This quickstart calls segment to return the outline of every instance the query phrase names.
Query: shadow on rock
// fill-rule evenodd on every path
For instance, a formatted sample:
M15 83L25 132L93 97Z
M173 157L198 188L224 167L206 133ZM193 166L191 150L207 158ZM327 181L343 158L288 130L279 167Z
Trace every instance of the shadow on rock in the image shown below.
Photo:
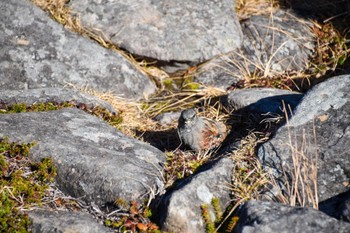
M350 188L348 191L335 196L328 199L319 203L319 210L325 213L331 217L333 217L339 220L350 222Z
M280 5L288 9L292 9L301 16L305 18L316 20L323 23L332 22L334 26L338 30L342 31L347 26L350 19L350 2L347 0L330 1L328 0L311 0L307 1L303 0L280 0Z
M181 142L179 138L177 130L175 128L171 129L162 131L155 131L137 132L137 134L141 136L145 142L147 142L158 149L164 152L165 151L172 151L176 149L180 146Z
M222 100L223 104L229 109L237 109L230 114L230 117L226 123L231 126L231 131L225 140L224 139L222 150L226 151L234 149L238 147L242 139L253 132L259 132L264 136L269 137L275 133L281 125L285 124L286 113L289 118L303 96L300 94L287 94L271 96L262 98L258 96L267 90L261 89L254 93L252 93L253 89L250 91L246 90L243 92L250 92L251 96L255 96L250 98L245 98L245 93L238 91L237 94L233 92L226 96ZM254 102L253 98L260 98L260 99Z

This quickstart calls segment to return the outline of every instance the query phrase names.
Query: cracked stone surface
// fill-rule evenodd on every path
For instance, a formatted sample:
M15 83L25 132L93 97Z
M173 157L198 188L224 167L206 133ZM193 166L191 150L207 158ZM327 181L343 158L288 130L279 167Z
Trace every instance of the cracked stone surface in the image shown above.
M32 223L30 230L34 233L51 233L55 232L76 233L112 233L113 231L107 228L100 224L94 219L86 213L79 212L57 211L48 210L42 209L37 209L39 210L29 211L29 217Z
M274 138L264 144L259 148L258 153L259 158L262 164L267 167L272 168L276 177L280 178L282 174L281 166L286 167L293 167L291 144L293 149L303 153L311 160L315 161L316 149L318 157L317 164L318 168L317 183L318 187L319 201L325 200L331 197L348 190L350 181L350 112L350 75L345 75L332 78L312 88L304 97L296 109L292 117L287 124L279 129ZM314 129L316 133L316 138L314 135Z
M79 198L89 203L93 202L99 206L114 201L119 197L127 201L136 200L140 201L147 197L151 190L155 192L162 189L162 165L165 161L165 156L162 152L147 144L125 136L120 132L103 121L76 108L68 108L55 111L34 113L34 112L10 114L0 114L0 137L8 136L11 141L24 143L35 142L35 146L31 149L30 156L35 162L47 157L52 157L57 167L57 173L56 182L62 191L74 197Z
M114 43L134 54L163 61L177 61L202 62L219 54L226 53L239 47L242 42L242 34L241 29L234 11L234 0L207 0L204 5L202 0L194 0L190 1L180 0L175 1L171 0L156 1L152 0L132 0L118 1L110 0L106 1L86 0L75 0L70 2L69 6L80 15L83 24L88 27L98 28Z
M110 91L122 97L139 99L154 93L156 88L149 78L136 69L132 64L121 55L102 47L93 41L67 30L60 24L51 19L47 14L27 0L9 0L0 2L0 44L0 90L15 90L51 87L62 87L70 83L82 87L94 88L100 91Z
M350 224L345 222L339 221L334 218L328 216L320 211L312 208L306 208L286 206L279 203L256 201L252 200L245 203L240 209L237 215L240 218L233 232L244 233L251 233L255 232L264 233L278 232L283 233L293 233L297 232L312 233L316 232L323 233L333 232L346 233L350 233Z

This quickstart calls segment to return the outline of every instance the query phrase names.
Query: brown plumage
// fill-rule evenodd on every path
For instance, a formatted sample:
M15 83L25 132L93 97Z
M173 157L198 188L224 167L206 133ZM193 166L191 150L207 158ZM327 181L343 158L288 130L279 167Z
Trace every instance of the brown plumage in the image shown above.
M199 152L205 150L209 150L214 148L220 146L222 142L225 138L227 134L227 129L225 125L221 122L217 122L206 118L198 117L196 111L193 109L187 109L182 112L178 124L178 132L181 140L184 144L189 146L193 151Z

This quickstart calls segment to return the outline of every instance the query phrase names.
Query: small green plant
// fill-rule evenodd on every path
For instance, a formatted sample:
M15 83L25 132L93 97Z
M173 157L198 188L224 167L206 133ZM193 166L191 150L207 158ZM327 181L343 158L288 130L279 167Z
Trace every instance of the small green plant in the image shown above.
M141 232L156 233L160 232L155 224L151 222L149 218L153 215L149 208L142 205L135 201L128 202L120 198L118 198L114 203L118 210L112 212L112 213L108 214L106 220L104 221L105 225L112 228L117 229L122 232L130 231L133 232Z
M116 114L112 113L108 110L106 108L102 108L98 106L95 107L91 109L82 109L102 119L107 122L112 126L114 127L118 127L123 121L121 114Z
M206 204L202 204L201 207L202 216L205 223L206 232L208 233L212 233L215 232L215 225L212 219L211 218L209 211L209 206Z
M199 167L209 160L209 158L203 158L205 159L200 158L194 153L190 151L185 151L177 150L175 151L166 153L167 157L167 159L165 167L165 178L166 187L169 187L173 185L177 180L185 178L189 176L195 172Z
M206 204L202 204L201 207L202 216L205 223L206 228L206 232L209 233L217 232L222 225L222 222L223 212L220 205L220 201L218 198L214 197L211 202L211 205ZM215 221L213 221L211 216L210 213L210 208L212 208L214 212L215 216Z
M216 219L216 222L220 222L221 219L223 214L220 204L220 202L218 198L214 197L212 200L211 204L212 204L214 211Z
M329 71L335 71L339 67L345 64L345 62L350 58L349 40L336 29L332 24L333 23L319 24L315 23L313 29L315 35L317 40L317 46L313 58L312 65L313 73L316 77L320 77L324 75Z
M54 167L52 159L48 158L39 163L35 163L29 160L28 156L30 148L35 144L18 144L9 142L8 139L1 139L0 142L0 232L28 232L29 222L28 216L20 210L29 208L34 205L40 205L50 182L52 182L56 174L56 168Z
M233 232L234 228L238 222L239 221L239 217L237 216L233 216L230 220L227 225L226 232Z

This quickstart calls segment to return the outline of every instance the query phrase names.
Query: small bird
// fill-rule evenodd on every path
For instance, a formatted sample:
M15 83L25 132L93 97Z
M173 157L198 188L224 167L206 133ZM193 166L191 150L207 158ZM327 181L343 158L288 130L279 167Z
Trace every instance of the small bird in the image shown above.
M227 135L227 129L225 125L221 122L217 122L206 118L198 117L196 111L193 109L189 109L182 111L178 121L178 131L181 141L186 145L196 152L200 152L204 150L209 150L219 146Z

